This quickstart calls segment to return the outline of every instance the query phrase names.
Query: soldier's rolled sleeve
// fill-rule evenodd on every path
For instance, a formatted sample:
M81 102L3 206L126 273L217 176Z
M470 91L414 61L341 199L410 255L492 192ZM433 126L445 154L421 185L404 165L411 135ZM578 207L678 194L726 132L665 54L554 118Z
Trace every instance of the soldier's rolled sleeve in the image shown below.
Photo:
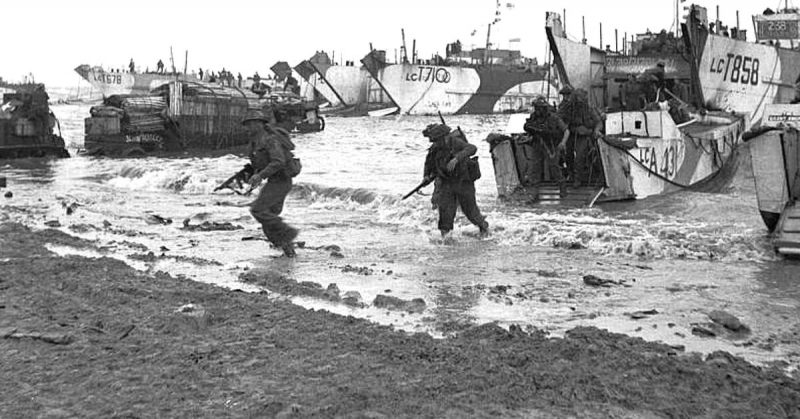
M467 159L471 156L477 153L477 147L455 136L452 140L452 148L455 154L455 158L459 161L463 161Z

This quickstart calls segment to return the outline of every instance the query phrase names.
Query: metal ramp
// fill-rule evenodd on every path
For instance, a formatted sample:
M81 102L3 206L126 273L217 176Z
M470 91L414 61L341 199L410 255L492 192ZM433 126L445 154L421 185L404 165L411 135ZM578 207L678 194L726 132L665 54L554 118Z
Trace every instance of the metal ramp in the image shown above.
M784 255L800 256L800 208L795 201L785 208L782 214L774 234L773 244L777 252Z
M520 200L530 204L535 204L539 206L576 207L587 206L591 206L598 202L602 202L602 193L605 188L601 185L589 185L577 187L567 186L565 194L561 195L558 183L549 181L541 184L536 187L529 186L519 187L515 192L516 200Z

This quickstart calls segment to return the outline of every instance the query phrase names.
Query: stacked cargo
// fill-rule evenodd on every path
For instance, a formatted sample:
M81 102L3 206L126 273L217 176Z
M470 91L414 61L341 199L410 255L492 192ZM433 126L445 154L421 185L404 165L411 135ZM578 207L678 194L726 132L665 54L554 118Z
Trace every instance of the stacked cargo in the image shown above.
M276 123L290 131L308 132L321 130L324 122L318 117L316 105L308 106L305 101L295 95L274 95L263 98L252 91L231 87L188 81L174 81L154 89L149 95L118 95L107 98L102 105L91 108L91 117L85 120L85 146L89 154L131 155L160 150L215 149L240 146L248 143L249 139L241 122L248 109L272 110L276 118Z

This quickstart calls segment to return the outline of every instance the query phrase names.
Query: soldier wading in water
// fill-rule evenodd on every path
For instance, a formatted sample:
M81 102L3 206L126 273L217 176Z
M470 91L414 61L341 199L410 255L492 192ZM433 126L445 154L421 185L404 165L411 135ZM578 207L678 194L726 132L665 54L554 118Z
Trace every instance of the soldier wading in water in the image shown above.
M524 175L526 183L530 184L535 189L534 196L538 195L538 187L547 176L558 183L560 196L566 196L566 181L563 177L559 156L565 151L570 132L567 126L550 106L545 98L539 97L534 102L534 111L526 121L523 130L531 136L531 145L534 151L534 155L529 172Z
M474 181L480 174L476 162L469 158L477 152L477 148L458 135L451 134L451 129L443 124L431 124L423 131L423 135L429 138L432 144L428 151L425 162L423 183L437 179L438 208L439 216L438 227L445 241L449 241L457 208L461 207L462 211L473 224L479 227L482 236L489 235L488 224L479 209L476 202Z
M286 224L279 215L282 211L285 199L292 187L292 177L297 175L300 170L299 160L294 158L292 151L295 147L289 137L289 133L280 127L272 127L273 120L268 119L260 110L254 110L249 112L242 122L251 137L250 148L250 158L254 173L249 179L250 185L255 189L265 178L268 182L262 187L256 200L252 202L250 211L253 217L262 225L262 229L268 240L277 247L281 248L287 257L296 257L293 241L298 234L298 230Z

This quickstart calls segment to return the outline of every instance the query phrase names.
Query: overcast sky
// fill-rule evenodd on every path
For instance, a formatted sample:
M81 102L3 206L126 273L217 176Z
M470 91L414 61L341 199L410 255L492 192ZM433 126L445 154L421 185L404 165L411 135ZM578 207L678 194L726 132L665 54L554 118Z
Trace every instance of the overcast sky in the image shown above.
M337 0L247 1L238 0L204 1L131 0L125 2L102 0L28 0L24 1L4 1L0 23L3 39L0 57L0 76L8 80L19 80L30 72L38 81L61 86L77 85L79 77L72 69L83 63L124 69L132 57L138 67L153 69L160 58L169 67L171 46L177 68L183 69L186 50L189 70L225 68L247 76L258 70L263 76L276 61L283 60L293 66L320 49L335 53L336 60L360 60L368 51L370 41L376 49L385 49L390 60L401 44L401 28L405 29L406 43L410 54L414 39L420 57L428 57L437 52L444 53L445 44L459 39L466 48L485 46L487 26L495 17L497 0ZM545 60L546 44L544 25L546 11L566 12L567 31L574 37L581 37L581 17L586 16L587 39L594 45L599 45L599 23L603 23L603 43L614 45L614 28L621 34L669 29L675 21L674 0L564 0L560 1L520 0L501 0L500 21L492 27L491 41L496 48L508 48L510 39L519 38L521 42L513 44L527 56ZM739 9L741 25L752 39L752 14L762 12L765 7L777 8L779 1L753 2L744 0L712 1L695 1L708 9L711 20L715 17L717 4L721 7L720 18L733 27Z

